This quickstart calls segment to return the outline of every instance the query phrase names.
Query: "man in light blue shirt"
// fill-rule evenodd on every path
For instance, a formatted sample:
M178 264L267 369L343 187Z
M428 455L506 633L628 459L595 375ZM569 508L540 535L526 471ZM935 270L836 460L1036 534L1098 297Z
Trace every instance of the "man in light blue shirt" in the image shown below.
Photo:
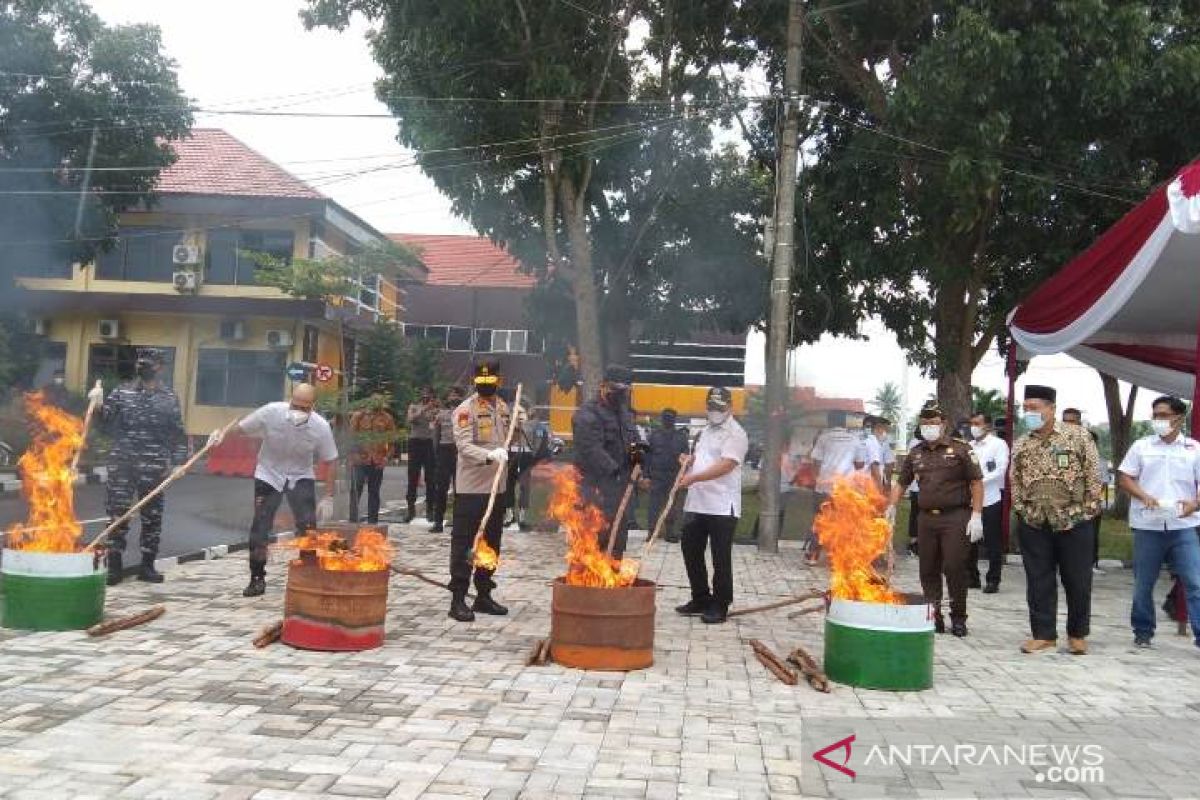
M1131 495L1130 522L1134 538L1134 594L1130 618L1137 647L1149 647L1155 630L1155 610L1151 594L1165 559L1184 587L1196 645L1200 647L1200 490L1200 443L1180 433L1187 407L1181 399L1161 396L1154 402L1152 423L1155 433L1133 443L1119 468L1119 484L1121 489Z

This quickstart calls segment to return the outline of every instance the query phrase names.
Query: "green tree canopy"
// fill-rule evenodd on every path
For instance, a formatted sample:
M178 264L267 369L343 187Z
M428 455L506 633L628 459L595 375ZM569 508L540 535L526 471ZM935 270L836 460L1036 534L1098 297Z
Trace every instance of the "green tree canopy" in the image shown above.
M1006 416L1007 412L1006 398L999 391L992 389L984 389L977 387L972 387L971 411L987 414L994 420L998 418Z
M163 53L159 29L149 25L107 26L80 0L0 0L0 253L0 286L8 284L15 274L35 274L89 258L115 234L117 212L150 200L149 192L161 170L174 160L169 142L185 135L193 121L188 102L177 82L174 62ZM91 173L85 170L95 137Z

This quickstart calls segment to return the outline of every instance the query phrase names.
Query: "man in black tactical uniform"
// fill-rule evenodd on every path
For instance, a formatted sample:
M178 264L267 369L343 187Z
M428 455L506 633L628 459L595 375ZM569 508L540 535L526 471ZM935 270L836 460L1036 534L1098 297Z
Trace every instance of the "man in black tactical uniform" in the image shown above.
M687 454L690 448L687 428L676 428L677 413L673 408L663 409L660 419L661 424L650 433L647 453L644 463L643 477L648 481L650 488L647 530L652 532L666 503L680 468L680 457ZM679 542L679 537L675 530L675 509L671 508L664 523L663 537L669 542Z
M156 348L139 348L136 362L136 378L112 391L96 411L96 421L111 440L107 461L107 514L114 520L122 515L142 497L164 481L173 465L183 463L187 457L187 443L177 395L161 381L162 355ZM153 567L159 547L165 497L160 493L141 509L140 549L142 557L138 580L161 583L164 577ZM107 556L108 584L115 585L122 580L122 558L129 526L126 522L109 535ZM97 384L88 397L103 396L103 389Z
M644 445L636 429L630 405L630 391L633 379L632 371L626 366L610 365L606 371L597 398L585 402L575 413L572 420L575 456L574 462L581 475L584 498L602 511L610 523L615 515L635 464L640 460ZM627 534L627 521L622 521L617 530L617 539L612 548L613 557L623 557ZM606 527L599 537L601 549L607 548L610 528Z

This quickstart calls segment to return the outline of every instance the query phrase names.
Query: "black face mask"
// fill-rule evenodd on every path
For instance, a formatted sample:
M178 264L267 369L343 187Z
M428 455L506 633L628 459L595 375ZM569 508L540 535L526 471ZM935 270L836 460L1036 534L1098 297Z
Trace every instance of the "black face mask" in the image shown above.
M667 430L674 430L676 423L676 417L665 417L661 419L662 427Z
M145 381L153 380L157 377L158 371L156 365L149 363L138 363L135 368L135 372L139 378Z
M495 396L498 387L494 384L480 384L475 387L478 395L485 398L489 398Z

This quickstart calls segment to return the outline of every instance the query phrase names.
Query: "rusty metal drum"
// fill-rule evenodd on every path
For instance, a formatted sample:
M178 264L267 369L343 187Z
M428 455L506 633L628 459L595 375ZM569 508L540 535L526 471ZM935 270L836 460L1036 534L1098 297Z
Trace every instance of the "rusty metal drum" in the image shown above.
M302 551L300 557L289 564L281 641L297 648L328 651L358 651L380 647L383 643L390 572L386 569L369 571L328 570L322 569L313 551Z
M628 671L650 667L653 663L656 586L653 582L639 579L632 586L620 588L605 588L567 585L560 577L553 583L552 594L550 647L553 660L562 665L579 669L605 671Z

